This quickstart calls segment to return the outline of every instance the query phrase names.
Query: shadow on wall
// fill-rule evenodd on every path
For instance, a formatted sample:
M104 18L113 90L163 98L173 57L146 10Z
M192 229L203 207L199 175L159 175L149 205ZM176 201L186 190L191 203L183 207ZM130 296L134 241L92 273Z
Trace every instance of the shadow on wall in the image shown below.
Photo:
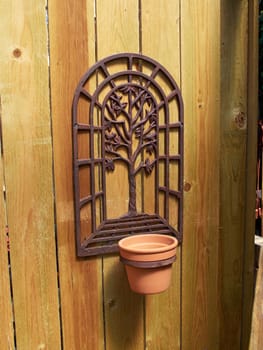
M114 258L110 257L103 258L104 268L105 272L107 269L106 278L104 284L104 297L105 319L106 335L107 343L110 342L112 348L119 349L123 349L127 350L137 348L141 348L144 338L143 332L144 326L144 296L131 291L128 282L124 266L119 260L119 257Z

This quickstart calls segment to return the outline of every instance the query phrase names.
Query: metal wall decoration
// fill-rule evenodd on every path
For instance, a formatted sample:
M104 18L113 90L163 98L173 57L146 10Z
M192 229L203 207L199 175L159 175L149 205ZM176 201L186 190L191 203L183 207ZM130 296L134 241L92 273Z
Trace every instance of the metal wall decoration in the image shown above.
M77 256L89 256L117 252L117 244L120 239L129 235L144 233L158 233L176 236L177 240L182 241L183 207L183 102L179 88L169 72L155 60L139 54L125 53L114 55L103 59L90 68L80 81L76 89L73 102L73 156L75 223ZM108 175L117 172L116 165L121 163L123 167L123 181L127 181L128 189L127 207L119 217L108 217L108 206L107 189L110 185ZM153 208L149 213L144 211L145 191L152 191L154 199ZM143 177L152 177L153 189L146 188L138 194L137 186L143 187Z

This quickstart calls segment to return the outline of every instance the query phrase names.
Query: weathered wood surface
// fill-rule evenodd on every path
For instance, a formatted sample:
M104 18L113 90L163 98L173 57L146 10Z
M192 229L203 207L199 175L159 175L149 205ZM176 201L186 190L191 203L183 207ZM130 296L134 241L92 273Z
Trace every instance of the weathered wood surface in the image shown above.
M247 110L248 117L247 130L246 165L246 190L245 229L244 243L243 278L243 292L242 315L242 324L241 343L244 350L248 349L251 329L251 322L254 292L253 288L254 276L254 252L255 248L253 239L253 235L255 228L255 221L254 223L255 213L254 209L255 203L255 194L257 151L257 134L258 112L258 44L258 0L252 0L248 2L248 78L247 87L248 91Z
M9 225L11 244L11 266L17 350L46 349L63 350L96 349L163 350L238 349L248 343L248 331L251 297L253 241L248 232L253 228L252 208L254 204L250 190L253 186L253 177L246 177L253 168L256 159L252 157L255 135L254 126L255 100L250 96L256 89L254 81L256 70L249 64L249 79L247 80L247 55L249 46L249 63L255 59L255 48L247 38L248 3L250 10L250 21L256 18L256 2L240 1L199 0L169 1L106 0L49 1L46 9L46 1L13 0L0 2L0 11L6 15L1 19L0 56L1 112L3 143L3 156L0 166L0 185L6 183L6 204L1 193L0 206L0 267L1 271L0 304L1 312L0 349L14 349L14 342L5 231L5 223ZM185 108L185 164L184 241L174 265L172 287L161 295L143 297L130 291L123 266L117 256L77 259L75 253L72 166L72 135L71 108L74 91L81 77L97 60L118 52L140 52L157 60L170 71L182 90ZM127 187L120 172L110 190L109 216L123 215L123 208L127 206ZM144 208L152 210L152 193L146 190ZM48 64L48 43L50 50L50 68ZM256 36L255 23L251 35ZM47 27L46 12L50 21ZM54 160L52 165L52 145ZM152 179L147 184L149 189Z
M100 259L77 259L75 250L72 169L72 129L71 108L74 91L80 79L85 72L95 61L94 6L93 2L83 0L79 1L54 1L49 2L50 39L51 97L53 132L55 180L58 246L59 277L60 283L63 344L65 349L102 349L104 345L102 302L102 272Z
M220 288L218 281L219 266L218 247L220 234L219 229L219 209L220 181L219 177L220 145L220 30L220 1L183 1L181 10L182 22L181 48L182 60L182 89L185 107L185 182L184 241L182 249L182 349L218 349L219 331L219 314L218 303Z
M7 224L6 212L5 191L4 173L3 164L3 160L2 139L0 141L0 188L1 192L0 199L0 311L0 325L1 323L0 332L0 349L13 349L14 345L13 317L12 312L12 302L10 285L9 272L8 249ZM0 126L1 124L1 99L0 101ZM0 131L0 138L2 138L1 130Z
M45 8L45 1L34 2L29 0L15 1L1 3L1 11L4 15L1 21L1 32L6 34L1 35L1 81L2 125L7 208L7 222L9 227L13 296L15 315L16 342L19 349L60 349L60 334L56 255L54 233L54 221L52 167L52 157L50 125L49 85L48 64L48 41Z
M153 58L159 62L170 72L180 88L181 77L180 73L180 11L179 2L170 2L159 0L148 2L142 1L141 12L141 52L146 55ZM146 297L145 312L146 349L159 350L163 349L172 350L180 349L181 339L181 331L180 327L181 311L181 249L177 248L177 259L173 266L173 270L171 287L165 292L159 295L149 296ZM171 222L174 226L177 219L176 213L171 213ZM152 191L148 193L147 200L149 203L153 202ZM171 144L170 149L176 146Z
M113 257L107 257L103 259L104 273L104 298L106 343L107 349L125 349L129 350L143 348L144 344L144 320L143 297L136 294L130 291L124 269L117 256ZM138 2L135 0L124 1L118 0L107 2L101 0L97 2L97 11L96 15L97 23L97 46L98 60L115 53L124 52L138 52L139 48L139 23ZM123 175L121 171L118 172L114 171L114 182L111 182L111 192L108 196L111 201L107 202L108 213L109 217L117 217L124 214L127 203L128 183L123 180Z
M227 1L221 2L221 43L222 47L221 56L221 126L220 130L221 134L220 144L221 148L220 173L220 201L221 205L220 214L220 262L221 266L219 279L220 283L220 336L220 348L233 349L240 349L241 343L242 323L232 321L242 319L243 297L243 289L245 245L247 249L251 247L252 240L246 235L246 209L246 183L246 176L250 176L246 171L246 167L248 110L247 105L247 61L248 55L247 51L248 39L248 1ZM233 12L237 15L232 16Z

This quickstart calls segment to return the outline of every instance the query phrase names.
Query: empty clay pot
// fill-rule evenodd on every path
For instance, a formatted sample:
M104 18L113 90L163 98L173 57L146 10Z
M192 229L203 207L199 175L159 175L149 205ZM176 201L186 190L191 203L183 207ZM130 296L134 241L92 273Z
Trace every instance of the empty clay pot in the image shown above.
M153 294L165 291L170 285L172 269L172 264L175 260L176 256L176 248L178 245L178 241L175 237L159 234L145 234L141 235L136 235L127 237L119 241L120 259L125 265L126 272L131 289L136 292L142 294Z

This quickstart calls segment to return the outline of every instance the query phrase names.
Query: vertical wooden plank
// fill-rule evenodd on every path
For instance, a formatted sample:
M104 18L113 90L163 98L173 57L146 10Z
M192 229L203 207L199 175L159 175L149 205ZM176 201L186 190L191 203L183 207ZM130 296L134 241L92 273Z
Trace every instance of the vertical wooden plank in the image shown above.
M248 1L248 69L247 73L248 85L248 112L246 166L246 195L245 234L244 239L245 245L244 249L243 272L242 325L242 336L241 341L242 349L248 349L251 326L251 317L253 305L253 300L254 292L253 288L254 282L254 241L255 219L255 214L254 210L255 204L256 166L257 160L257 130L258 108L258 7L259 5L257 0Z
M62 315L63 337L63 345L65 349L77 350L82 349L104 349L102 294L101 273L101 258L81 259L76 258L74 230L73 191L72 174L72 127L71 108L74 91L81 77L95 61L94 10L94 2L85 0L75 1L66 0L66 1L54 0L49 3L50 37L51 89L53 130L54 156L54 162L56 198L59 269Z
M182 89L185 107L185 171L184 222L184 240L182 250L182 349L211 349L215 350L225 348L218 345L219 331L219 320L218 299L219 295L218 274L219 208L219 177L220 127L220 1L201 0L195 1L183 0L181 4L181 19Z
M144 345L143 323L144 319L143 310L143 297L130 291L124 269L117 256L104 258L104 294L106 333L106 347L108 350L121 349L125 349L129 350L142 349ZM106 2L102 0L97 0L97 43L98 59L120 52L138 52L139 48L138 0L117 0ZM127 193L128 183L124 183L123 177L115 178L111 185L111 195L110 202L107 202L108 207L108 215L114 217L122 215L127 205L123 193Z
M1 13L5 14L1 21L1 36L0 40L1 52L1 71L0 75L2 100L2 123L7 205L7 213L10 237L12 278L17 348L22 350L33 349L60 349L60 337L56 258L54 230L53 192L52 173L52 157L50 123L49 86L47 36L45 1L14 0L7 2L1 2Z
M6 216L6 205L4 197L5 191L4 173L3 164L2 134L1 133L1 99L0 102L0 189L1 193L0 198L0 311L1 309L0 318L0 349L13 349L14 347L13 315L12 314L12 302L10 286L9 273L8 251L7 246L7 240L6 227L7 223Z
M141 2L142 6L141 11L141 24L142 32L141 47L142 53L155 59L161 63L171 74L180 87L180 25L179 1L168 2L170 1L155 0L150 2ZM173 267L173 274L172 283L168 291L160 294L146 297L146 349L171 349L175 350L180 348L180 315L181 311L180 307L181 299L181 265L180 248L177 251L177 259ZM150 193L149 198L150 203L153 199L150 197L154 194Z
M247 132L247 41L248 19L248 0L221 1L221 43L222 47L221 56L221 159L220 167L221 187L220 204L221 202L220 219L221 234L220 249L221 270L220 275L221 306L220 329L220 348L239 349L241 345L241 339L242 323L241 325L243 302L243 284L244 254L246 205L245 201L246 195L246 154ZM235 322L232 320L240 320Z

